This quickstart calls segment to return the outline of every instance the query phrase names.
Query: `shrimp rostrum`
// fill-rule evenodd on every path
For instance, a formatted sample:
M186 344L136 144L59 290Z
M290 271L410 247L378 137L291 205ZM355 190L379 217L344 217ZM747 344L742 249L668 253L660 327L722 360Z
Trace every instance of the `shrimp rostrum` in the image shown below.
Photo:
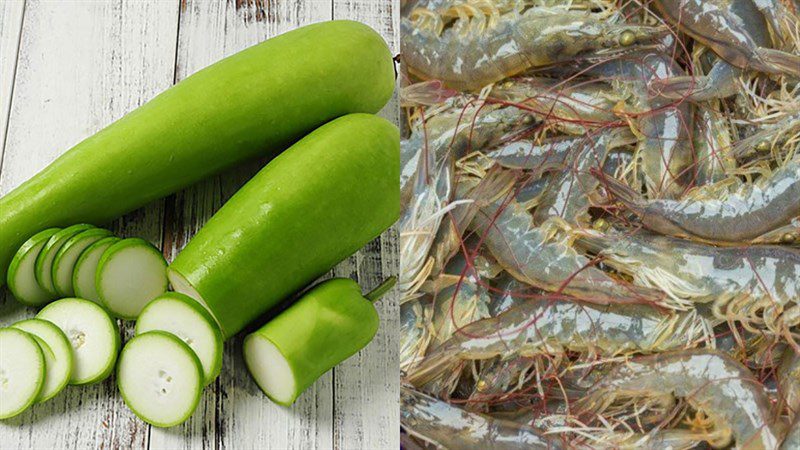
M609 18L609 14L570 10L562 6L554 7L535 6L522 11L516 9L503 13L489 1L473 1L455 3L452 7L437 10L417 9L401 21L401 52L409 73L423 79L438 79L451 88L467 91L474 90L533 68L570 60L585 53L611 55L637 43L648 43L665 33L664 28L622 24Z

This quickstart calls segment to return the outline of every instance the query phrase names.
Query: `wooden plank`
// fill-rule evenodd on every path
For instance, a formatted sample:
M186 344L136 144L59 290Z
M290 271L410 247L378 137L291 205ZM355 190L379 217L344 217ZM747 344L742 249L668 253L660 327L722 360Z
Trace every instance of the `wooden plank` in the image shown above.
M172 83L177 32L178 3L152 0L125 3L84 1L64 2L28 1L26 5L6 144L0 177L0 194L6 193L36 173L74 144L153 97ZM136 418L123 404L112 379L93 386L67 388L66 392L12 420L0 423L3 445L12 448L147 448L148 426ZM112 227L119 234L144 236L159 245L163 201L116 221ZM6 325L35 313L7 297L0 306L0 325Z
M23 0L13 0L0 3L0 162L2 157L10 108L18 56L18 51L22 28L22 23L25 4Z
M366 449L399 448L399 328L399 306L397 293L394 289L376 304L381 320L379 331L371 343L363 350L335 368L334 375L334 447L340 449L362 448ZM395 2L367 0L334 0L334 19L346 18L360 21L371 26L384 37L395 55L399 50L399 10ZM370 290L391 275L396 275L399 264L396 231L391 229L355 255L357 278L364 291ZM396 95L380 114L398 125L400 114Z
M222 374L213 387L205 390L200 410L185 424L170 430L151 430L151 449L240 448L276 449L293 448L332 448L332 388L330 375L324 377L291 408L284 408L274 405L263 395L247 373L243 360L240 335L226 343ZM329 0L296 2L272 1L213 2L188 0L181 7L180 26L176 72L178 80L230 54L301 25L330 19L331 5ZM263 166L264 161L259 161L204 182L173 197L168 200L165 236L165 250L170 260L219 207L248 179Z

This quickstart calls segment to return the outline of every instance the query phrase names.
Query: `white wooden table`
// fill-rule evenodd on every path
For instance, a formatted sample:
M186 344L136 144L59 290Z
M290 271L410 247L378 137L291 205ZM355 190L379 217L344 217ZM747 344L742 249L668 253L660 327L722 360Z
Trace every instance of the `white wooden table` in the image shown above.
M273 36L308 23L344 18L364 21L382 34L395 52L398 47L398 13L393 0L182 0L80 1L0 0L0 195L5 194L46 166L65 150L192 73L224 57ZM275 406L261 393L244 369L240 337L227 342L221 378L206 389L198 410L184 425L160 430L140 421L125 407L112 379L90 387L69 387L59 396L12 419L0 422L0 449L123 448L178 449L225 448L237 449L332 448L395 449L399 447L398 305L396 295L389 295L380 302L381 329L368 347L321 378L291 409ZM169 260L242 183L261 166L254 164L209 180L132 213L109 225L119 235L144 237L164 249ZM396 233L390 231L335 268L334 275L356 277L367 290L397 269ZM3 290L0 296L0 327L35 314L34 310L22 307ZM395 100L381 114L397 122L400 115ZM122 326L126 337L131 335L130 325Z

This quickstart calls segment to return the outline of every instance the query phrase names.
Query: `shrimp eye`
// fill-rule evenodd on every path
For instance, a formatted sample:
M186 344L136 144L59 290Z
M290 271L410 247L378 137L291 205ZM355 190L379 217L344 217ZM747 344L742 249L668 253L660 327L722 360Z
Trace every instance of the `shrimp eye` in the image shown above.
M771 146L770 147L770 142L765 140L761 140L756 146L756 150L760 152L765 152L769 150Z
M620 36L619 40L619 44L626 47L632 45L636 42L636 37L633 32L629 31L624 31Z
M597 231L604 232L609 229L609 224L605 219L601 218L597 219L597 221L596 219L592 225L593 229Z
M781 243L788 244L792 244L795 240L795 236L793 233L789 232L782 235L781 239Z

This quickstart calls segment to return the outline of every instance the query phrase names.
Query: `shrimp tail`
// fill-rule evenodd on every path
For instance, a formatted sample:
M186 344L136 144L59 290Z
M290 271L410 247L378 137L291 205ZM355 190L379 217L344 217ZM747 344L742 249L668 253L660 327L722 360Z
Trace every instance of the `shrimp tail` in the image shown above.
M614 178L606 176L603 172L593 168L590 172L600 180L601 184L613 198L623 204L634 212L640 213L645 209L646 205L640 194L622 182Z
M781 51L762 47L755 49L758 56L753 62L753 67L759 70L770 73L776 73L790 75L796 77L800 77L800 56Z

